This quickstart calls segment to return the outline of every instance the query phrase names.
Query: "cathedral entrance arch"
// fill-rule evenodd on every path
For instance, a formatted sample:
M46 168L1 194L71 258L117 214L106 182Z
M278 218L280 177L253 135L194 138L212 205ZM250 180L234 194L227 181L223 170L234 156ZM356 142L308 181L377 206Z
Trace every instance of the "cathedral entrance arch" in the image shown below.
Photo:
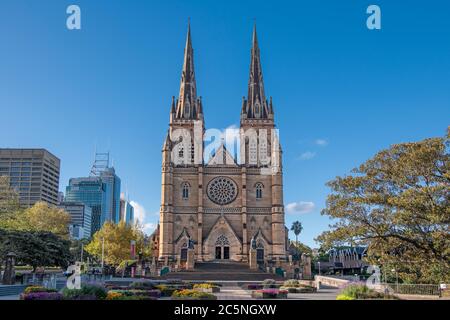
M215 259L218 260L229 260L230 258L230 244L227 237L226 236L222 234L217 239L215 245Z
M203 245L204 256L204 260L209 261L213 260L222 261L232 260L235 261L241 261L242 247L241 241L238 237L225 218L221 216L217 221L206 238Z

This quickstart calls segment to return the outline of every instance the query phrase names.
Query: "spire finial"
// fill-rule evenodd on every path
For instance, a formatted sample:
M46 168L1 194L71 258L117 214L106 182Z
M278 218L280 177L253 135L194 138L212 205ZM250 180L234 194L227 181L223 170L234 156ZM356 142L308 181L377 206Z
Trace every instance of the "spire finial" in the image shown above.
M260 52L258 44L257 34L256 27L256 21L253 28L251 55L250 72L248 90L248 104L246 109L247 117L252 118L258 118L262 119L267 117L269 113L267 102L265 97L263 80L261 64L260 59Z
M190 19L188 19L188 28L187 32L185 49L184 54L184 59L181 80L179 97L176 110L176 118L196 119L197 111L196 103L197 97L196 88L196 84L194 68L193 49L192 44L190 24Z

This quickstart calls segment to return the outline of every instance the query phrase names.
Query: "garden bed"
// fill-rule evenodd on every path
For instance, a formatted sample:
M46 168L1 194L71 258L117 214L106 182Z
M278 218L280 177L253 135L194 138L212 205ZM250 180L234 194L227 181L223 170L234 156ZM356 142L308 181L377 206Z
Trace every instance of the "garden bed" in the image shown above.
M252 298L259 299L287 299L288 294L288 290L270 289L260 289L262 290L258 290L252 291Z

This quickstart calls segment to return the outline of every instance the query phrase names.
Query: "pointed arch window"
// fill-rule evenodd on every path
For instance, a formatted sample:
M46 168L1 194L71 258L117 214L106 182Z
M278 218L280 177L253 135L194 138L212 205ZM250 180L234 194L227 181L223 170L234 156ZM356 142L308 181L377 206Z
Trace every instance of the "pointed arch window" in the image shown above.
M186 182L182 184L182 198L185 200L189 199L189 191L190 187L188 183Z
M255 184L256 196L257 201L258 199L262 199L263 193L263 189L264 187L262 183L257 183Z

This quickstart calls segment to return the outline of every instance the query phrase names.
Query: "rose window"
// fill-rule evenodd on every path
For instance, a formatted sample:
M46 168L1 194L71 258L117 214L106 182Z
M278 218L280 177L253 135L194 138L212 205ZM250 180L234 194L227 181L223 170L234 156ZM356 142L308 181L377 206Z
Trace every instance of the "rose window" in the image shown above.
M232 202L237 198L238 188L236 184L233 180L226 177L218 177L209 182L207 189L207 194L209 199L216 204L220 205L224 205L228 204Z

